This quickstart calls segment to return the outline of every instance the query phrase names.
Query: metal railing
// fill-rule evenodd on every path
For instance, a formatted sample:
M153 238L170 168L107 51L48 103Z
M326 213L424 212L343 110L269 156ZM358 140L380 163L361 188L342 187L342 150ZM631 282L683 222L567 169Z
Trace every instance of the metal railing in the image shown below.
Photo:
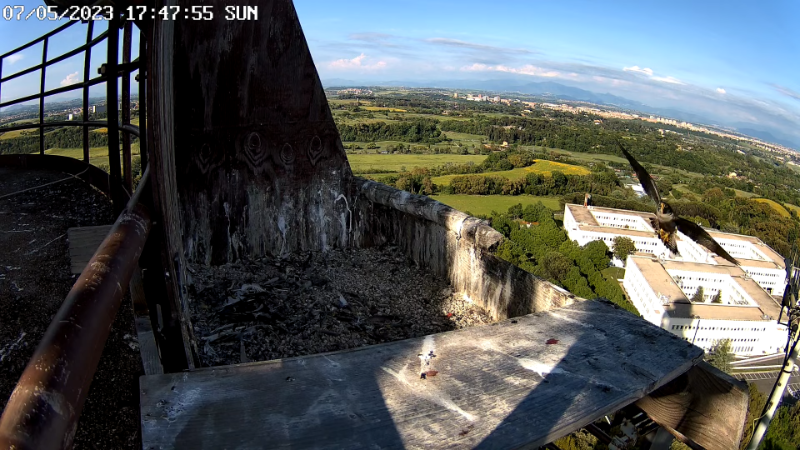
M130 74L141 68L138 60L131 61L132 24L126 20L123 27L119 18L109 20L109 30L92 39L93 21L88 21L86 43L56 58L47 60L48 41L76 23L67 23L33 41L0 56L0 94L4 83L40 69L41 75L39 93L0 103L0 107L15 105L35 99L39 99L39 122L1 128L1 132L28 129L39 129L39 153L34 155L14 155L64 164L64 158L45 154L45 128L82 126L83 164L74 159L66 159L101 173L89 160L89 132L91 127L108 127L109 174L103 181L119 215L111 230L75 283L48 328L15 388L0 417L0 448L37 449L71 448L81 411L113 322L151 232L149 170L146 157L144 115L138 128L130 123ZM82 121L44 121L44 102L46 97L82 89ZM84 81L78 84L45 91L46 68L84 51ZM2 76L3 59L41 42L43 49L42 63L8 76ZM107 121L89 120L89 87L106 82ZM140 135L141 164L144 169L141 180L133 191L131 137ZM107 40L107 60L100 68L98 77L90 78L91 49L103 40ZM144 70L140 70L140 110L145 111ZM116 80L122 78L121 98L122 108L121 121L117 121L119 100ZM123 28L122 63L118 62L119 32ZM140 39L140 54L145 55L147 38ZM122 158L120 154L119 132L122 132Z
M83 161L88 164L90 156L89 135L90 127L106 127L108 131L109 184L112 198L118 205L124 202L124 197L114 193L114 189L123 186L129 196L133 189L131 139L144 133L144 121L140 122L140 127L132 126L130 110L131 73L142 68L139 57L131 62L132 23L126 20L122 27L120 18L112 18L108 23L109 29L93 38L94 23L91 19L87 22L85 43L59 56L48 60L48 43L60 33L78 23L74 21L66 23L46 34L17 48L0 55L0 97L2 93L3 84L33 72L40 71L40 85L38 93L0 103L1 108L39 99L39 123L29 123L0 128L0 132L33 129L39 129L39 154L45 155L45 129L55 127L82 127ZM52 96L82 89L82 121L57 121L45 122L45 99ZM47 68L76 55L84 53L83 82L48 90L44 90ZM3 77L3 62L11 56L40 43L42 44L42 63ZM90 120L89 103L89 88L102 83L106 83L107 120ZM107 41L107 60L98 68L99 76L91 78L91 50L103 41ZM138 75L140 110L144 110L143 81L143 69ZM118 62L119 28L123 28L122 65ZM140 142L141 167L146 167L146 153ZM144 55L146 39L140 39L140 55ZM122 78L121 97L117 90L116 78ZM119 135L122 131L122 159L120 155ZM121 108L121 121L111 119L118 117Z

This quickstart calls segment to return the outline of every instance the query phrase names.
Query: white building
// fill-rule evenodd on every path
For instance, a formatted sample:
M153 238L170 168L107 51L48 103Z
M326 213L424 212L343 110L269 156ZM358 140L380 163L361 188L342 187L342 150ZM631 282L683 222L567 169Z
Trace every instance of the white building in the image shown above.
M596 240L604 241L609 248L613 250L614 240L617 236L624 236L632 239L636 246L637 252L650 254L661 257L669 256L669 251L657 236L649 223L649 218L655 218L654 214L608 208L567 204L564 213L564 227L570 239L582 246Z
M618 236L624 236L633 240L638 254L654 255L665 260L695 262L713 265L732 266L730 262L723 259L679 232L677 242L679 255L672 255L656 234L649 221L655 218L655 214L601 207L566 204L564 215L564 226L570 239L582 245L595 240L603 240L612 251L614 239ZM727 251L741 263L741 268L770 294L779 297L783 295L786 283L785 263L782 257L759 239L755 237L726 233L711 229L705 230ZM615 261L617 265L621 265L621 261Z
M781 308L778 302L740 268L732 265L719 265L680 261L666 261L644 256L629 256L623 285L630 300L645 319L708 351L720 340L730 339L732 351L737 354L750 355L781 352L786 343L787 328L777 323ZM693 302L688 299L696 293L700 285L704 288L704 302ZM721 303L715 303L711 301L721 291Z
M760 285L769 293L775 296L783 296L786 284L786 268L784 259L774 250L759 239L755 237L721 232L716 230L706 229L709 233L724 249L741 263L741 267ZM730 264L714 254L713 258L717 264Z

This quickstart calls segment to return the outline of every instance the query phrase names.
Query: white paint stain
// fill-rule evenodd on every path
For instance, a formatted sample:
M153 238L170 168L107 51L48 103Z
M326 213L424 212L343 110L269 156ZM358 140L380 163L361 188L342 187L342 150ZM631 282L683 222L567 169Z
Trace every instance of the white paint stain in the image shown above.
M447 394L443 392L433 384L419 379L419 377L412 374L410 378L407 369L407 365L404 365L402 369L398 372L386 367L380 367L383 371L389 374L401 383L413 394L426 400L441 406L460 415L470 421L475 421L477 417L465 411L452 401Z
M565 371L550 364L543 363L529 358L519 358L518 361L523 368L536 372L540 376L544 378L546 375L553 374L566 374L564 375L570 374Z
M594 328L594 326L575 319L573 319L563 315L551 312L549 314L553 317L557 318L566 322L572 323L585 328Z
M430 370L434 370L432 366L432 361L435 356L435 344L433 335L429 335L424 338L421 353L419 354L420 362L420 373L426 372Z

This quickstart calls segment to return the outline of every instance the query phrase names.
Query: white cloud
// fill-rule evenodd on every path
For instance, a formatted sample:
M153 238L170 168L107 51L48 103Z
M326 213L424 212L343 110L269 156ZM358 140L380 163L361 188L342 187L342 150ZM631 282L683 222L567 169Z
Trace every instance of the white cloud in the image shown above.
M652 76L651 79L655 81L658 81L673 84L684 85L685 83L671 76L663 77Z
M379 61L372 64L365 63L364 61L367 57L363 52L358 56L351 59L341 59L330 62L327 66L331 69L342 70L351 70L355 69L366 70L379 70L385 68L387 65L385 61Z
M486 51L496 53L515 53L526 54L537 53L521 48L513 48L499 47L454 39L444 38L430 38L424 40L428 43L447 46L464 48L481 51Z
M726 90L722 88L717 88L716 91L717 92L721 94L726 94Z
M79 82L78 77L79 73L77 72L73 72L75 73L68 74L65 79L60 82L61 87L62 86L66 86L78 83Z
M636 66L629 67L625 67L624 66L623 71L627 71L639 73L642 73L649 76L653 76L654 73L652 69L648 68L639 68L641 67L634 65Z
M617 79L600 76L593 76L592 79L596 82L603 84L607 84L614 87L631 86L632 84L631 82L624 80Z
M502 65L493 66L484 64L476 63L469 66L465 66L460 69L463 71L494 71L518 74L533 76L553 78L570 76L573 77L578 75L576 74L562 75L560 72L531 65L526 65L519 68L515 68Z
M775 84L771 84L774 89L775 89L782 94L788 97L798 100L800 100L800 93L799 93L788 88L780 85Z
M20 53L15 53L5 58L4 61L6 61L11 65L12 65L21 60L24 58L24 54Z
M684 85L685 83L678 79L671 76L655 76L654 71L649 68L642 68L636 65L629 67L623 67L623 71L628 72L632 72L642 74L646 76L650 79L656 81L672 84Z

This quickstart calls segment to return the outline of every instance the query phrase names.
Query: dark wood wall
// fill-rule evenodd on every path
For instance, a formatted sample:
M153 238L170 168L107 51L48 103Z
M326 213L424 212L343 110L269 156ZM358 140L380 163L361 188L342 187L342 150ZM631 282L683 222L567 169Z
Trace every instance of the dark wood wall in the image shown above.
M317 250L346 245L347 234L340 218L347 209L351 172L317 73L292 3L288 0L236 1L239 6L252 5L258 8L258 20L224 20L224 8L229 2L211 1L216 18L211 21L178 20L175 24L175 44L173 74L176 185L183 219L182 238L185 255L189 262L219 264L247 257L284 254L300 250ZM192 2L180 0L179 6L190 7Z

